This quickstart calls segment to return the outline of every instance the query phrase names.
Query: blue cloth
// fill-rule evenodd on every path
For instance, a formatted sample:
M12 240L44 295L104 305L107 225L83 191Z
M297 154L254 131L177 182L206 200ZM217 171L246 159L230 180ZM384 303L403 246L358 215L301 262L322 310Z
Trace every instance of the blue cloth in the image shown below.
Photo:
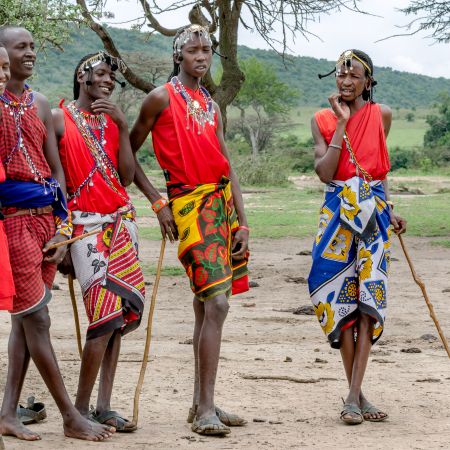
M53 208L53 215L58 216L64 221L68 216L67 203L59 184L54 178L47 178L45 185L35 182L20 181L8 179L0 184L0 202L3 207L30 208L39 208L51 205Z
M320 213L319 228L312 251L312 266L308 279L309 291L317 318L332 347L339 349L341 330L358 318L359 314L364 313L372 317L375 321L371 343L376 343L383 331L387 304L388 272L390 257L389 226L390 222L389 208L386 203L382 182L371 182L368 197L373 196L375 200L375 221L371 233L366 235L364 239L348 226L342 219L343 214L347 215L346 219L358 217L361 213L360 203L356 203L360 192L344 191L345 183L331 182L326 187L325 200ZM344 195L348 208L343 213L342 206Z

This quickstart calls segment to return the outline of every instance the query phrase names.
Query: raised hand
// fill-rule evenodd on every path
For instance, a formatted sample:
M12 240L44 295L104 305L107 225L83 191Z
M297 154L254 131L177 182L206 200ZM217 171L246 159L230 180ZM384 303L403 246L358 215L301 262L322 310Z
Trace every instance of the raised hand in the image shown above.
M107 99L97 99L92 103L91 108L95 114L102 114L100 113L108 114L111 118L117 125L120 128L127 126L127 122L124 114L118 106L114 103Z
M349 120L350 116L350 109L346 102L341 101L341 95L337 93L333 93L328 99L332 109L336 116L338 120L345 123Z

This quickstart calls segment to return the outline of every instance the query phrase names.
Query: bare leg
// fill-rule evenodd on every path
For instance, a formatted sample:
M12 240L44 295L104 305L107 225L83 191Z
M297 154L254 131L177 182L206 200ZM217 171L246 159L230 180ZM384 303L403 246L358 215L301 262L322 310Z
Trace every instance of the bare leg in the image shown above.
M214 403L214 391L220 352L222 329L228 312L229 306L228 301L225 295L221 294L204 302L204 319L199 338L198 349L199 371L199 405L197 411L197 418L200 419L216 415Z
M97 412L100 413L111 409L110 403L112 392L121 346L121 333L116 331L111 337L109 341L102 361L100 377L99 390L97 402Z
M360 405L361 387L368 361L368 359L372 345L373 319L365 314L361 314L358 323L358 331L350 383L350 390L345 403Z
M114 332L109 333L96 338L87 340L84 347L83 352L77 394L75 404L76 409L84 416L88 417L90 400L93 388L109 342Z
M5 435L11 435L23 440L36 440L40 439L39 434L34 433L21 424L17 417L16 410L27 370L29 365L30 357L21 320L12 315L12 327L9 339L8 348L8 371L3 401L0 416L0 434Z
M199 301L195 296L193 302L193 306L195 317L195 322L193 338L193 344L195 363L195 376L194 385L193 402L192 407L195 411L197 409L199 402L199 343L200 335L204 320L205 315L204 306L203 302Z
M64 384L51 343L49 331L50 325L50 318L48 312L48 308L45 307L23 318L22 323L29 353L55 401L61 413L64 424L64 431L66 436L80 439L97 441L102 440L110 436L114 429L94 424L83 417L79 413L72 404L65 388Z

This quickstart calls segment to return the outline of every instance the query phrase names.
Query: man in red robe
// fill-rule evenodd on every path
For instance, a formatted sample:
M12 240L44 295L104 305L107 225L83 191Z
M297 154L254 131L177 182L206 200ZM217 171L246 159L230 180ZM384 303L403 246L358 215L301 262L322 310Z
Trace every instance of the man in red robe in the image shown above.
M52 251L47 250L51 244L65 241L68 237L67 212L65 201L65 180L57 149L50 108L46 98L26 85L26 81L32 74L36 58L34 41L27 29L7 26L0 28L0 40L6 47L10 61L11 78L4 93L0 98L0 155L6 174L6 181L0 184L0 199L3 205L4 223L7 236L15 287L11 316L12 327L8 350L8 373L0 416L0 434L11 435L24 440L38 440L40 436L24 427L17 418L16 411L22 387L31 357L55 400L62 415L65 436L88 440L102 440L110 436L115 429L94 424L83 417L72 404L66 391L51 342L49 333L50 319L47 304L51 298L50 291L56 270L56 263L60 263L66 251L64 246Z

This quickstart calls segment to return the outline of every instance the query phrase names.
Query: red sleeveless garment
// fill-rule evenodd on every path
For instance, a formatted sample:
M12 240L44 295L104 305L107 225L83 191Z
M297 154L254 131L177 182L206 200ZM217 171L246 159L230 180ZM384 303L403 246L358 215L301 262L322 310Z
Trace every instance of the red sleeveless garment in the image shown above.
M67 193L71 196L84 181L94 166L94 159L67 108L61 105L64 115L65 132L59 143L59 152L66 179ZM76 204L73 197L69 202L68 206L70 210L75 210L105 214L111 213L126 205L129 200L128 195L124 187L112 176L112 182L120 195L111 188L97 170L92 177L92 187L88 184L81 189L80 195L76 197ZM116 169L118 168L119 140L119 131L117 126L107 114L106 119L105 134L104 138L106 142L104 149ZM93 130L98 138L101 131Z
M216 133L217 125L217 115L215 115L215 122L213 126L206 124L199 135L197 131L197 124L192 125L192 121L189 117L189 129L187 129L186 103L182 96L175 91L171 83L165 83L169 96L169 106L162 111L155 124L152 131L152 137L155 154L162 169L169 173L169 184L182 183L180 184L195 185L219 182L222 176L229 176L230 167L228 161L222 153ZM206 109L206 103L200 91L195 91L184 87L193 100L197 100L204 109Z
M8 246L4 229L3 221L0 220L0 274L1 272L0 281L0 310L8 310L12 309L12 302L15 292L13 279L9 257L9 253ZM6 178L3 166L0 160L0 182L4 182Z
M349 119L346 129L348 136L357 160L361 167L365 169L375 180L383 180L386 176L390 169L390 164L384 131L380 106L377 104L368 102ZM324 109L315 113L315 118L321 133L328 144L330 143L336 128L337 121L336 117L331 109ZM333 179L344 181L351 178L356 175L356 168L350 159L350 154L346 147L345 143L343 140L341 154L336 172Z
M22 181L34 181L35 175L32 173L25 156L16 146L18 140L16 126L13 115L10 114L9 108L5 107L4 102L0 102L1 117L0 118L0 156L3 163L7 178ZM43 144L46 139L46 128L42 121L37 114L37 107L34 103L21 117L21 126L23 143L29 154L35 166L38 170L45 178L51 176L51 171L45 158L43 150ZM5 90L5 95L18 102L23 102L24 92L22 98L18 98L13 95L9 91Z

